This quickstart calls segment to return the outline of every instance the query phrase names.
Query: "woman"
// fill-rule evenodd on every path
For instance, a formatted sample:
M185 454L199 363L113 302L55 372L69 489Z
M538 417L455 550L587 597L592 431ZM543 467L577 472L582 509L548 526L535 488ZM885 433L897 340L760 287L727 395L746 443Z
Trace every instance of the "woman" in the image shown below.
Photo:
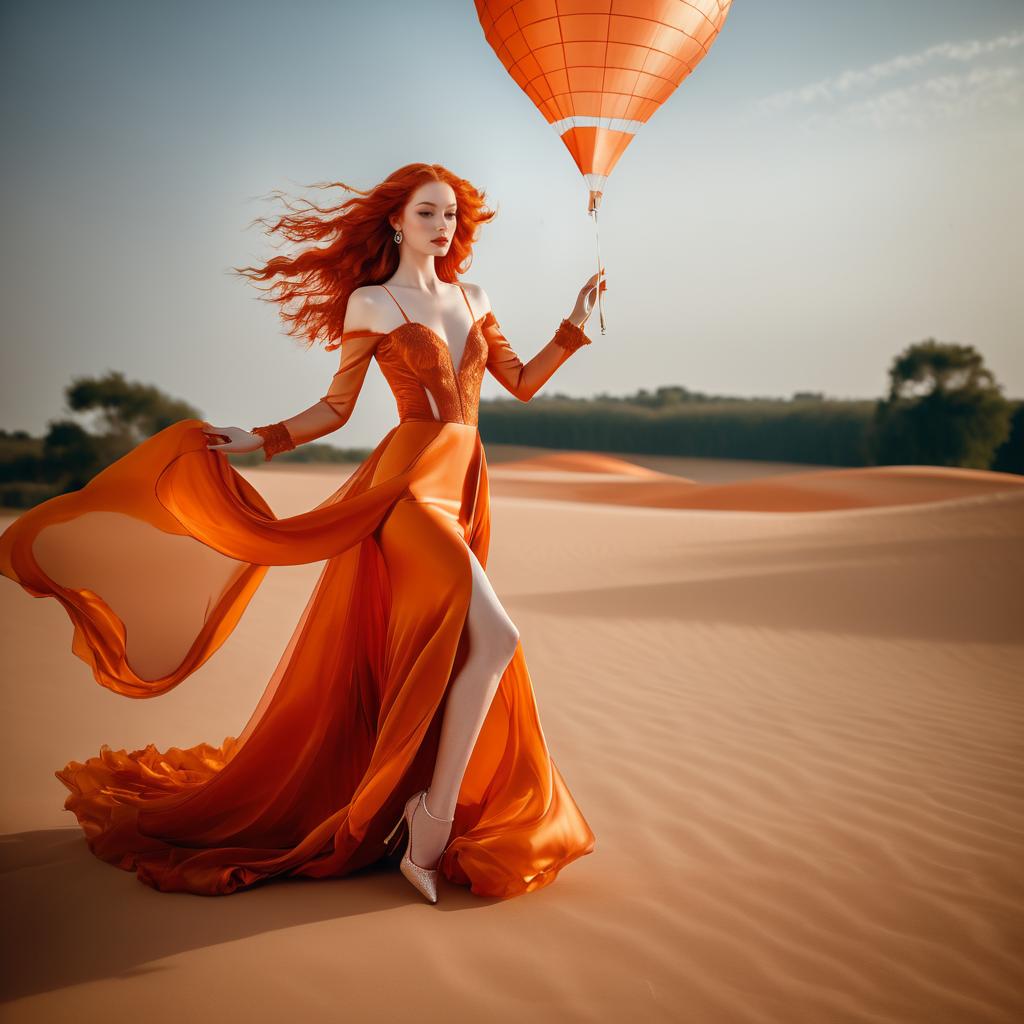
M307 245L299 254L236 270L270 286L292 333L341 351L340 368L320 401L288 419L250 430L184 419L148 439L78 490L26 511L0 538L0 570L35 596L57 596L75 623L73 651L89 663L97 682L127 696L146 698L168 691L201 666L228 637L269 566L327 560L312 595L258 706L239 737L183 749L110 750L57 772L93 852L160 890L222 895L278 876L339 877L387 856L406 839L400 870L433 903L438 873L480 895L513 896L545 886L571 861L593 850L595 840L547 750L519 637L485 576L490 527L486 462L476 422L484 369L525 402L587 338L582 329L602 281L592 276L550 342L524 365L503 336L483 289L455 281L468 264L478 227L493 218L481 193L440 165L411 164L341 206L289 212L270 229ZM279 520L223 454L264 449L265 459L338 429L349 419L371 358L376 359L396 398L400 420L339 490L311 511Z

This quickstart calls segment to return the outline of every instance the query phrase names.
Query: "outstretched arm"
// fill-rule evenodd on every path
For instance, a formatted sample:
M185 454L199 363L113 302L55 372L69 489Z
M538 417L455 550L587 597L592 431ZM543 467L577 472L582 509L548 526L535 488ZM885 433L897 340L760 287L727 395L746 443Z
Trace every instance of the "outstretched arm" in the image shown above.
M374 351L381 334L367 331L345 332L342 338L340 365L327 391L316 404L281 422L295 445L303 444L335 431L347 422L353 411Z
M365 297L354 292L348 302L343 333L340 343L340 365L327 391L317 403L289 418L263 427L254 427L252 433L263 439L263 447L267 461L280 451L286 451L335 431L348 421L352 413L373 354L382 334L355 325L368 322L369 312Z
M481 326L488 345L487 368L506 390L523 402L529 401L574 351L592 342L582 329L591 312L594 296L607 286L602 278L603 270L589 279L580 291L576 304L570 316L562 320L555 334L547 344L526 363L522 361L506 339L491 309L490 301L482 288L477 285L472 286L478 307L488 310Z
M506 390L523 402L529 401L567 359L579 348L591 342L580 326L564 318L552 339L530 359L525 364L510 345L493 314L489 312L481 325L488 345L487 368Z

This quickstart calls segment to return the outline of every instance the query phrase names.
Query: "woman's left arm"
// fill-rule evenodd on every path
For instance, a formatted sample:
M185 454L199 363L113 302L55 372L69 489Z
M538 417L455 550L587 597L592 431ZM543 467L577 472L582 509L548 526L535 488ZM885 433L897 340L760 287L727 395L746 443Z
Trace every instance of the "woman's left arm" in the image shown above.
M488 346L487 368L503 386L520 401L528 402L567 359L579 348L592 342L582 329L592 309L599 275L594 274L580 291L575 308L568 318L563 319L552 339L525 364L509 344L492 312L486 314L482 327ZM605 290L606 282L601 279L600 288ZM487 296L478 288L484 300Z

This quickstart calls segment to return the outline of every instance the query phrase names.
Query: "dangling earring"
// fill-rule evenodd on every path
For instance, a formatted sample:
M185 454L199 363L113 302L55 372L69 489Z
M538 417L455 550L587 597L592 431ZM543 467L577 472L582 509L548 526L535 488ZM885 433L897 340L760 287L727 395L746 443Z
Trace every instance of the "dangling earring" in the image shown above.
M401 230L397 230L394 236L394 240L396 244L400 244L402 240L403 236Z

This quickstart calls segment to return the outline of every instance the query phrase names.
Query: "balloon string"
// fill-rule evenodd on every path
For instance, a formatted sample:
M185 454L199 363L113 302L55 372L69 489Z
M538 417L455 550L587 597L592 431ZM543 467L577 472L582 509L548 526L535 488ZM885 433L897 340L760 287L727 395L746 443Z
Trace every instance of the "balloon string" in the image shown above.
M598 299L599 321L602 335L605 335L605 321L603 305L603 292L602 287L600 245L599 236L598 211L596 205L592 211L595 224L595 232L597 248L598 290Z

